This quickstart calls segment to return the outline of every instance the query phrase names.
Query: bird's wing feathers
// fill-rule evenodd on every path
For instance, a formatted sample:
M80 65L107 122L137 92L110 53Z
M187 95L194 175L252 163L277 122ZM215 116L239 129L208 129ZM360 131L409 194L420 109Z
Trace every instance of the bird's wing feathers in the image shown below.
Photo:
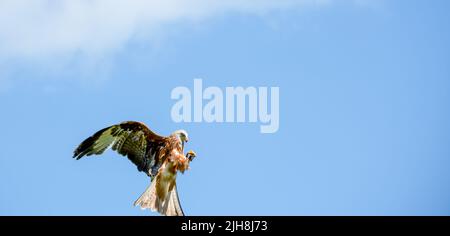
M158 160L161 149L163 149L167 142L167 138L157 135L141 122L128 121L123 123L105 128L97 132L93 135L82 142L74 152L74 158L79 159L83 157L83 156L98 155L102 154L107 148L112 147L112 150L116 151L120 154L126 156L138 167L139 171L148 171Z

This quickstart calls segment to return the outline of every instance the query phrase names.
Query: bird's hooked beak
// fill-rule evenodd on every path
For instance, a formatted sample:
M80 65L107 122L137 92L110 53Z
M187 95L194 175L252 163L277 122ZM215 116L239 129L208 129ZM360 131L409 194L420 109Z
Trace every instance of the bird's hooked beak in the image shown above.
M188 141L188 140L186 137L183 142L182 140L182 150L184 150L185 143L189 142Z
M188 142L189 140L186 136L184 140L182 143L182 150L184 150L184 144Z

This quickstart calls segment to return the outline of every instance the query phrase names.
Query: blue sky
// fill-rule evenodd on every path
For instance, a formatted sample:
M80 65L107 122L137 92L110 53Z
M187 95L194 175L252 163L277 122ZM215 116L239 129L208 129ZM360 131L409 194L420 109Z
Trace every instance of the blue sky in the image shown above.
M2 128L0 155L0 215L157 215L131 206L150 180L125 158L110 151L101 156L76 161L71 158L73 150L82 140L101 128L127 120L141 120L158 133L167 135L179 128L187 129L190 136L189 149L195 150L198 156L185 174L177 177L183 207L187 215L448 215L450 194L450 112L450 53L449 2L444 0L426 1L363 1L264 1L258 2L232 1L228 4L200 0L187 7L178 1L125 7L98 1L75 4L66 1L56 6L55 2L37 1L30 6L20 1L4 1L1 13L0 33L0 100ZM174 101L170 99L170 91L177 86L193 87L193 78L203 78L203 86L276 86L280 87L280 130L273 134L261 134L256 123L174 123L169 114ZM22 28L10 27L16 23Z

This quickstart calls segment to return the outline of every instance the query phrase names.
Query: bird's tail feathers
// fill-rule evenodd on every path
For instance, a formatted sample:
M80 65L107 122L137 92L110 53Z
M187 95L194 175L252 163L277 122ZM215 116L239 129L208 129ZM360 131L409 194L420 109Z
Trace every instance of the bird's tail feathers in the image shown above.
M150 185L140 197L135 201L134 206L140 206L142 210L149 209L152 211L156 211L163 215L168 216L184 216L184 213L181 207L179 199L176 184L166 195L165 199L160 199L156 193L156 184L157 182L155 178Z
M157 207L156 202L157 195L156 194L156 181L152 181L150 185L149 185L141 196L134 202L134 206L138 206L138 204L141 208L142 209L151 209L152 211L156 211Z

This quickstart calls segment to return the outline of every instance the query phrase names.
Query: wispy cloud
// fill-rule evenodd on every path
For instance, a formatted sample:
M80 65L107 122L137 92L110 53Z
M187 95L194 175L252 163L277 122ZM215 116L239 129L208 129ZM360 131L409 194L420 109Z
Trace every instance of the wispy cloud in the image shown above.
M61 0L57 1L43 0L28 1L24 0L7 0L0 3L0 50L3 55L14 57L46 56L78 52L90 54L98 54L107 53L119 49L129 40L141 33L148 34L165 24L180 21L198 21L222 13L230 11L239 11L249 13L263 13L274 9L292 7L302 4L325 4L326 0L266 0L254 1L232 0L223 1L219 0L162 0L158 1L132 0Z
M193 0L69 0L60 0L56 1L48 0L2 0L0 4L0 65L14 61L23 62L70 58L74 56L89 58L90 64L95 66L97 58L104 59L119 51L131 40L138 38L143 38L150 41L155 34L164 32L164 25L180 22L201 22L211 17L229 12L239 12L251 14L264 14L273 10L298 7L304 5L327 5L333 0Z

